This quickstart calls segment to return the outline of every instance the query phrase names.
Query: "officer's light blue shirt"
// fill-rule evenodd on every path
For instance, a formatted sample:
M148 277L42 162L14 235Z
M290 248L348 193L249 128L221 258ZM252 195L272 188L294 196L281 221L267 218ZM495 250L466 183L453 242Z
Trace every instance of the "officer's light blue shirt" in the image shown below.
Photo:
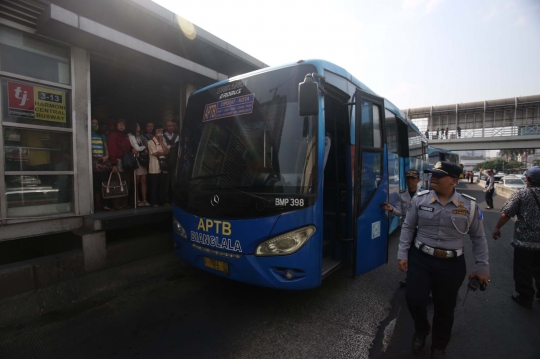
M464 244L463 238L467 228L471 199L455 191L445 206L441 204L435 190L419 192L411 203L401 232L398 256L398 260L408 260L408 252L412 242L415 229L418 225L417 240L433 248L447 249L458 249L463 248ZM473 243L473 254L476 260L475 273L489 275L489 254L483 226L483 215L477 205L470 225L468 233Z

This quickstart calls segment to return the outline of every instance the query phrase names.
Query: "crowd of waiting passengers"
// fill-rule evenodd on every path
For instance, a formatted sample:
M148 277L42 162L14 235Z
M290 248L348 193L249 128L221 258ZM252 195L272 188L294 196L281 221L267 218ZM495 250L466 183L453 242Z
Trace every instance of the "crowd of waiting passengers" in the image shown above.
M163 123L151 121L141 124L135 121L127 121L123 119L112 119L107 122L101 122L96 119L92 119L91 126L92 161L94 196L94 209L99 210L119 210L136 207L156 207L170 205L172 197L172 184L171 175L176 167L179 137L179 130L178 125L175 121L169 120ZM125 185L127 194L119 197L109 198L106 189L111 183Z

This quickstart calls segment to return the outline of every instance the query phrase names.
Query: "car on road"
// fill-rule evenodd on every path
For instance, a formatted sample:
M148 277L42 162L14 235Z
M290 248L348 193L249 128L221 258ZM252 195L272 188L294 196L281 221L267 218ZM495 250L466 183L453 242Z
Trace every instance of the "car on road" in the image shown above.
M502 178L501 182L502 186L516 190L519 189L525 188L526 185L524 181L516 176L506 176Z
M501 181L505 176L506 175L497 174L495 175L494 176L494 183L500 183Z

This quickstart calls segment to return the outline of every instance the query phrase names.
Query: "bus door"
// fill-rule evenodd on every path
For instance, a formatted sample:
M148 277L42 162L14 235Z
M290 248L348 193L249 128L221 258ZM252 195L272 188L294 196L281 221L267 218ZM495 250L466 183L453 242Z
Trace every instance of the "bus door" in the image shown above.
M325 148L323 164L323 252L322 273L323 277L337 269L344 259L343 242L352 239L350 210L347 193L352 192L347 182L347 175L350 171L350 155L348 138L350 133L349 114L349 106L343 105L349 101L350 96L327 84L325 89L332 92L332 96L325 96Z
M354 200L354 219L355 217L353 260L354 275L359 275L372 270L387 262L389 223L388 215L381 207L382 202L388 202L388 170L387 166L384 130L384 100L357 89L355 96L355 137L352 142L352 150L350 154L354 154L353 166Z

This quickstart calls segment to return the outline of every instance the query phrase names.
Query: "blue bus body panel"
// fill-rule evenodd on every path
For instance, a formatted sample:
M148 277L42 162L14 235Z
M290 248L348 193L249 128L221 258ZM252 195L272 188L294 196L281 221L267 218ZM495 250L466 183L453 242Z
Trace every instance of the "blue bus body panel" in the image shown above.
M203 270L231 279L252 284L276 288L293 289L305 289L318 286L321 282L321 265L322 231L317 230L301 249L292 255L260 257L254 255L255 247L262 242L277 235L311 224L310 218L314 218L315 207L266 218L257 219L228 221L231 225L232 233L228 236L233 244L238 240L242 249L242 253L222 247L218 248L206 238L200 242L190 233L194 232L203 233L197 230L201 218L187 213L174 205L174 216L182 224L188 235L187 241L174 233L174 239L176 243L175 251L185 261ZM204 263L204 257L215 259L229 263L229 270L228 274L206 267ZM192 245L195 245L224 253L240 254L240 258L231 258L198 249ZM285 279L284 270L291 270L296 276L292 279Z

